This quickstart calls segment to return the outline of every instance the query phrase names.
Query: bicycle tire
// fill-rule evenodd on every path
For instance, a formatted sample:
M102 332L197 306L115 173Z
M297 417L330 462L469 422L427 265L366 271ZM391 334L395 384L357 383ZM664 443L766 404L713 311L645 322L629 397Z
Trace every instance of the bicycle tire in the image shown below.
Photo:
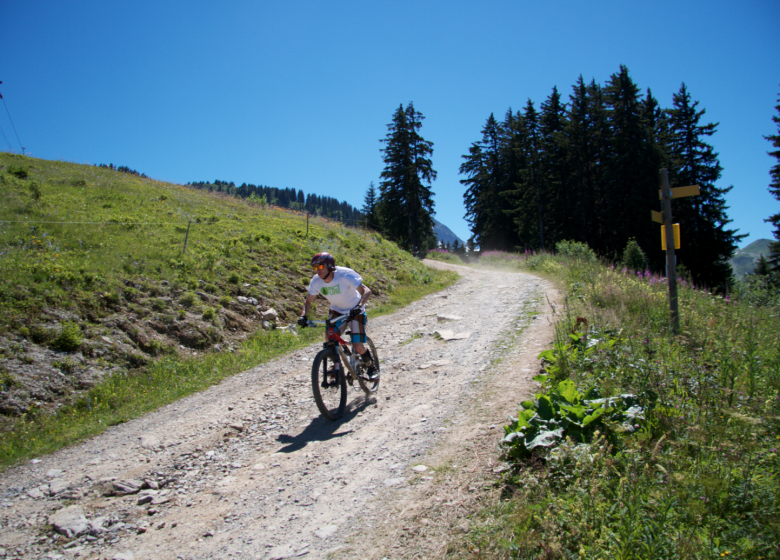
M375 393L378 389L380 380L380 366L378 354L374 345L370 338L366 337L366 345L371 353L374 367L377 376L375 380L365 380L359 375L357 376L360 387L367 394ZM365 367L361 365L361 374Z
M333 366L339 362L338 358L331 349L326 348L320 351L315 357L312 366L312 388L315 401L320 412L326 419L333 421L341 417L345 409L347 398L346 380L342 369L338 369L336 379L329 379L328 371L332 370ZM328 385L323 388L323 384Z

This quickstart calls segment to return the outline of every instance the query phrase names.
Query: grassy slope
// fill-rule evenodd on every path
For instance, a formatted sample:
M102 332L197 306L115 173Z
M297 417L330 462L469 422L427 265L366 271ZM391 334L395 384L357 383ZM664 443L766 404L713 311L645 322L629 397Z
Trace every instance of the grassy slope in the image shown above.
M556 392L568 392L566 408L556 408L555 425L565 431L551 448L536 448L530 455L519 453L518 441L529 441L540 432L529 426L527 435L505 446L514 469L505 477L501 503L477 514L477 529L452 549L457 558L479 551L478 557L543 559L594 558L644 559L649 558L751 558L756 560L780 557L780 339L780 315L776 306L759 307L744 300L730 300L681 284L680 291L681 334L670 333L667 287L663 280L559 255L496 255L491 264L544 274L561 282L568 299L545 365L549 376L529 407L545 420L551 417L540 405ZM637 396L644 411L628 425L619 415L578 428L582 392L594 387L606 398L630 393ZM509 426L507 432L518 431L518 425Z
M294 213L92 166L42 160L4 153L0 155L0 338L0 423L6 432L0 444L1 465L51 450L214 383L223 376L306 343L315 332L297 339L262 330L259 312L274 307L282 324L292 322L298 315L310 276L309 257L322 250L334 254L338 264L356 268L375 293L368 312L380 312L453 282L453 276L432 271L375 233L353 229L322 219ZM163 387L170 374L160 375L161 368L182 373ZM216 344L236 352L212 354ZM238 297L257 299L257 306L239 302ZM39 412L63 407L55 417ZM321 301L314 312L323 315L327 307Z

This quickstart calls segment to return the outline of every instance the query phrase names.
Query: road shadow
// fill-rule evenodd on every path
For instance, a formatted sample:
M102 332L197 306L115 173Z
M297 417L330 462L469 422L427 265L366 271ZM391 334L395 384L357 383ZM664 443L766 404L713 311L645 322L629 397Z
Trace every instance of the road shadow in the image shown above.
M343 416L335 421L330 421L320 416L315 418L297 435L280 434L276 440L286 445L276 452L280 453L292 453L304 448L309 443L315 441L325 441L346 436L354 430L348 430L340 431L344 426L370 405L376 402L375 396L371 395L361 397L348 403Z

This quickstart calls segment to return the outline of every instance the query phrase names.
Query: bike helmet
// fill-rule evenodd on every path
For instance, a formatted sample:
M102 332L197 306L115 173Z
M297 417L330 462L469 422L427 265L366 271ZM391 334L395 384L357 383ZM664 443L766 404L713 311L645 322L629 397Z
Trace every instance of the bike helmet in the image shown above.
M330 254L326 252L322 252L317 254L312 257L311 261L311 265L313 266L321 264L327 266L328 270L331 271L335 270L336 266L334 257Z

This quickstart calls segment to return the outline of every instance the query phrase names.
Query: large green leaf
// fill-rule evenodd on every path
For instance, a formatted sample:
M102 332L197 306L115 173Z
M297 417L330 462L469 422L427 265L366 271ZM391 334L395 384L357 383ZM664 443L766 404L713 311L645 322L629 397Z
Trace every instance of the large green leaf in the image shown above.
M537 411L541 419L549 421L555 419L555 411L552 403L550 399L547 395L543 394L539 396L538 402Z
M583 427L585 427L602 417L605 413L605 409L600 406L590 414L586 416L582 423Z
M583 405L580 404L576 405L561 405L560 408L570 414L571 419L581 422L585 417L587 413L587 409Z
M533 410L520 410L518 416L518 429L525 427L530 426L529 422L537 413Z
M526 444L526 448L530 451L536 447L548 447L554 444L562 438L563 430L564 429L560 428L559 429L541 432L530 442Z
M569 379L562 381L558 384L558 390L561 396L569 403L574 404L578 402L581 398L581 394L577 390L575 383Z

